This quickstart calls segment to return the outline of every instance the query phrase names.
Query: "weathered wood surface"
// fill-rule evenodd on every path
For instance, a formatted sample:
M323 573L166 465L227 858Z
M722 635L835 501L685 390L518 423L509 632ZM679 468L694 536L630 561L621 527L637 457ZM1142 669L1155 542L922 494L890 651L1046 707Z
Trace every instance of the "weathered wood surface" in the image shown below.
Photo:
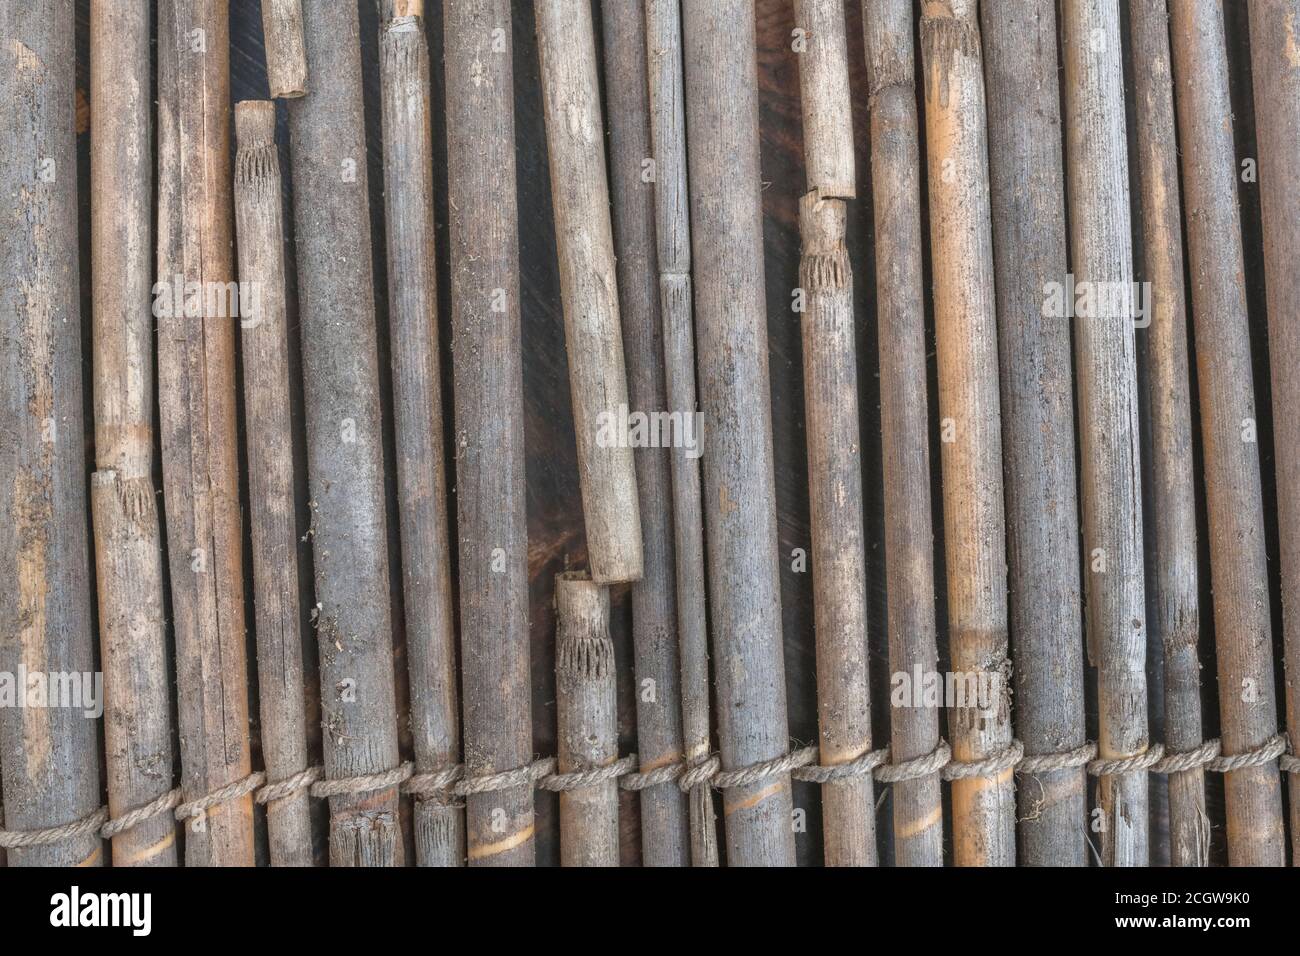
M796 49L799 54L800 89L804 130L804 147L807 187L823 198L852 199L857 193L854 146L844 8L843 0L794 0Z
M306 94L308 88L307 69L303 20L302 0L262 0L262 9L265 55L268 82L271 96L275 98L295 98Z

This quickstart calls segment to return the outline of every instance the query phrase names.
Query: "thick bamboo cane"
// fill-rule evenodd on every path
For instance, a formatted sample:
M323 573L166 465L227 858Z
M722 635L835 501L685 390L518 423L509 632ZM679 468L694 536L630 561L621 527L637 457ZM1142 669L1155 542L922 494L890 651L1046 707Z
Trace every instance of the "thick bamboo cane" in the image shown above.
M527 765L533 758L529 656L527 546L515 156L510 4L505 0L446 0L444 7L455 406L462 676L465 763L468 775L502 772ZM535 858L533 796L530 786L467 797L468 858L472 865L532 865Z
M654 183L643 178L645 161L652 155L647 75L646 25L640 0L602 0L601 9L604 34L606 94L610 123L610 173L614 204L613 223L630 407L634 412L653 417L666 411L665 370L655 236ZM671 435L660 430L652 436L652 445L634 452L644 552L644 578L631 589L637 713L637 747L642 773L683 760L681 676L677 638L677 615L670 465L671 445L685 436L675 425ZM642 862L650 866L683 866L689 863L690 841L686 798L670 783L641 791Z
M557 245L565 319L567 353L590 567L593 581L604 584L639 580L643 574L643 551L633 450L618 439L629 407L606 176L600 94L591 7L583 3L539 3L535 8Z
M1300 230L1300 171L1295 164L1300 152L1300 50L1300 0L1252 0L1249 8L1252 70L1258 144L1268 316L1282 591L1287 722L1293 748L1300 748L1300 414L1300 311ZM1289 774L1292 866L1300 865L1300 775Z
M153 480L154 400L153 319L151 314L153 161L151 119L150 11L147 4L125 4L94 0L90 7L91 141L91 231L96 447L97 471L92 475L90 497L94 522L102 665L105 675L105 746L110 811L116 816L151 802L172 788L175 766L169 657L166 644L160 528ZM176 821L162 814L116 836L112 844L113 866L176 866Z
M159 163L158 168L158 378L168 556L175 631L183 791L189 801L245 777L250 771L241 517L239 499L233 296L227 293L234 277L229 78L228 3L224 0L160 0L158 56ZM252 800L246 796L220 805L189 824L185 847L186 865L252 865L254 852Z
M1079 317L1074 321L1081 465L1088 651L1091 663L1098 668L1100 755L1104 760L1144 755L1148 747L1144 578L1139 459L1139 433L1133 323L1130 309L1099 309L1103 314ZM1065 68L1066 146L1073 280L1101 292L1115 288L1127 295L1133 279L1119 14L1116 0L1065 0L1061 8ZM1146 771L1103 776L1099 784L1101 814L1089 824L1101 837L1104 866L1146 865L1149 855Z
M377 353L360 52L357 7L328 0L305 0L303 7L311 92L289 103L310 486L326 775L331 778L378 773L396 768L399 762L391 626ZM330 859L333 866L402 865L403 849L398 832L398 793L394 787L365 794L330 797Z
M692 227L695 240L700 389L707 432L704 450L708 554L718 698L721 762L730 770L779 757L788 750L788 732L782 642L764 278L754 6L746 0L720 0L712 3L689 3L683 9L685 84L689 126ZM733 865L794 865L790 777L783 773L724 793L728 862Z
M431 773L456 764L460 758L459 712L443 436L438 338L429 54L424 32L423 3L416 0L389 0L384 4L381 50L383 140L390 317L403 578L412 715L411 722L417 773ZM415 801L416 859L421 866L458 866L464 863L464 814L454 801L435 797Z
M281 176L275 135L276 111L271 101L245 101L235 106L236 154L234 193L240 281L257 296L257 311L243 316L241 338L245 407L262 750L268 782L276 783L307 769L307 715L301 643L297 553L300 535L296 520L285 282L286 278ZM301 791L267 805L269 854L272 866L311 866L314 860L307 792Z
M555 600L558 625L555 654L558 727L558 769L561 774L591 771L613 764L618 758L617 709L614 647L609 635L609 590L582 576L559 575L556 580ZM615 867L619 865L618 801L617 782L612 779L562 793L559 798L561 858L562 866Z
M1003 415L1003 459L1008 533L1010 628L1014 646L1016 731L1029 756L1075 750L1086 742L1070 327L1067 318L1043 316L1044 294L1050 283L1064 284L1067 270L1055 0L986 0L981 6L987 85L990 175ZM1019 860L1024 865L1087 866L1085 767L1022 775L1019 781Z
M1278 733L1267 562L1249 332L1227 56L1222 7L1218 0L1172 0L1170 7L1174 86L1181 147L1203 441L1223 753L1229 756L1260 748ZM1233 866L1286 865L1280 774L1276 762L1227 772L1225 782L1229 859Z
M37 0L0 6L0 195L6 196L0 238L0 390L0 416L6 436L0 444L0 485L4 490L0 546L0 671L12 675L78 674L90 681L94 671L86 510L78 276L77 181L74 116L75 54L73 4L67 0ZM18 831L69 824L93 813L99 806L100 788L95 721L81 701L63 701L71 706L0 707L0 748L6 825ZM12 865L103 865L103 843L92 833L50 844L10 850Z
M697 421L695 334L692 306L690 230L680 9L678 0L645 0L647 59L655 181L654 194L667 408L684 423ZM696 447L675 447L670 451L675 554L678 642L680 655L684 753L687 764L693 768L708 759L711 746L710 692L702 502L698 428L691 429ZM707 782L696 785L689 794L691 861L694 866L718 866L717 832L712 792Z
M928 490L930 481L920 195L921 164L914 76L913 22L911 0L863 0L863 18L870 101L872 181L876 244L877 307L879 335L889 664L892 673L934 673L937 663L932 514ZM939 774L895 783L892 797L895 858L899 866L941 866L943 862L943 815ZM891 709L891 758L898 763L933 753L939 743L939 708L926 706Z
M985 760L1006 750L1012 743L1008 689L1006 569L997 334L982 59L974 0L924 0L921 22L933 271L938 354L944 512L951 667L963 680L971 675L996 698L950 706L949 724L955 760L966 762ZM952 786L954 858L957 865L1015 865L1015 809L1013 772L1010 768L993 774L956 780Z
M1148 392L1152 440L1150 500L1154 502L1155 560L1152 586L1155 590L1156 630L1163 648L1165 747L1174 753L1191 751L1202 744L1198 560L1181 207L1166 0L1139 0L1129 6L1136 96L1138 164L1140 172L1145 278L1150 284L1151 325L1147 334ZM1206 809L1204 767L1169 774L1170 861L1173 866L1208 866L1211 824Z
M303 22L302 0L262 0L263 31L268 82L272 98L297 98L307 93L307 68Z

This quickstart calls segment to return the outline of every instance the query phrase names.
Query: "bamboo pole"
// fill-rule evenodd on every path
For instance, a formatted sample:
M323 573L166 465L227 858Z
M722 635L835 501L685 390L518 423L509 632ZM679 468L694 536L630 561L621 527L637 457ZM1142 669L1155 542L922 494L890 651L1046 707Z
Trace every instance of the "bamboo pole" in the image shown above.
M105 753L110 812L116 816L153 801L171 789L175 771L170 674L163 606L162 550L153 476L154 424L151 214L153 194L152 175L150 12L148 4L123 4L94 0L90 7L91 145L91 232L96 472L90 482L99 604L101 660L105 676ZM111 843L113 866L176 866L176 823L162 814L116 836Z
M357 7L325 0L305 0L303 8L311 93L289 103L307 426L308 464L317 604L315 620L320 648L325 767L328 778L380 773L399 765L377 355L358 16ZM371 793L330 797L330 857L332 866L401 866L404 850L398 832L398 793L392 787Z
M73 107L75 72L73 8L66 0L0 5L0 195L6 196L0 240L0 399L5 438L0 444L0 486L5 490L0 528L0 672L48 675L71 671L91 680L94 671L87 542L78 275L77 174ZM0 707L0 748L6 825L18 831L69 824L94 812L99 806L100 788L95 721L76 700L76 706ZM56 843L10 850L10 865L103 865L103 843L92 833Z
M1295 164L1300 152L1300 62L1294 52L1300 47L1300 0L1252 0L1250 7L1250 47L1256 116L1263 118L1256 125L1259 160L1269 338L1282 591L1287 724L1293 747L1300 747L1300 415L1300 312L1300 231L1300 173ZM1300 775L1289 775L1292 865L1300 865Z
M919 177L920 172L911 0L863 0L863 15L871 121L871 156L876 245L877 308L879 335L887 611L889 625L889 663L892 673L935 672L937 661L929 449ZM941 866L943 862L943 813L938 773L894 784L892 801L895 861L901 866ZM891 709L891 753L894 763L920 758L934 751L939 743L939 708L926 706Z
M822 765L846 764L871 750L871 715L868 676L866 583L852 278L845 242L848 210L845 200L855 195L856 183L844 16L841 0L795 0L796 25L808 35L808 46L799 56L808 191L800 200L801 255L799 277L804 296L802 326L811 523L820 757ZM875 866L874 786L870 774L822 785L824 861L831 866Z
M555 600L558 624L555 650L558 727L558 769L561 774L590 771L613 764L618 758L617 709L614 648L609 636L609 591L584 576L559 575L556 580ZM563 866L617 867L619 863L618 798L616 780L610 779L588 786L559 793L561 860Z
M228 4L223 0L160 0L158 59L159 160L158 207L158 381L169 569L175 632L183 792L188 801L245 777L250 770L241 519L239 502L233 300L227 291L234 277L230 147ZM253 802L248 796L224 803L190 823L185 845L186 865L253 865Z
M437 311L433 176L429 58L421 1L390 0L384 4L381 43L383 142L392 358L404 595L412 709L411 721L417 773L430 773L455 765L460 759L455 640L446 487L444 476ZM464 814L454 801L436 797L415 800L416 857L421 866L458 866L464 863Z
M1221 4L1212 0L1173 0L1170 7L1174 86L1180 138L1196 342L1207 503L1223 753L1230 756L1262 747L1278 732L1267 563L1248 320L1227 55ZM1233 866L1285 866L1285 841L1279 768L1273 763L1228 772L1225 776L1229 860Z
M630 408L647 416L666 411L664 350L657 271L653 182L643 181L644 161L652 155L647 74L646 25L640 0L603 0L601 7L604 35L606 96L611 128L610 173L613 196L613 221L621 318ZM637 714L637 747L642 773L683 761L681 674L678 650L674 547L671 504L670 446L641 447L634 452L644 553L644 576L631 590ZM690 844L687 801L677 786L667 784L640 791L642 863L648 866L686 866L689 862ZM654 437L676 443L685 433L679 428L671 434L660 433Z
M587 3L544 3L535 6L557 246L565 320L567 353L590 567L594 581L604 584L640 580L643 574L643 547L632 449L608 437L619 432L628 401L605 163L601 110L591 9Z
M1134 339L1130 309L1079 318L1074 322L1082 488L1088 660L1098 668L1100 755L1103 759L1129 758L1145 753L1148 748L1144 579L1138 442L1139 432ZM1065 0L1061 9L1065 70L1066 146L1071 247L1075 283L1089 283L1090 289L1132 289L1132 259L1119 14L1116 0ZM1091 825L1100 831L1103 866L1147 865L1149 855L1146 771L1101 777L1099 788L1100 817Z
M959 675L973 675L998 694L986 713L976 703L950 707L949 723L954 759L965 762L984 760L1006 750L1012 744L1008 689L1006 571L997 339L983 73L976 5L972 0L925 1L921 19L934 292L938 355L944 513L951 667ZM952 787L954 856L957 865L1015 865L1014 775L1010 768L996 774L955 780Z
M286 278L281 176L275 135L276 109L271 101L244 101L235 106L236 155L234 192L240 280L258 295L258 311L242 320L241 347L244 387L262 751L268 782L280 782L308 768L307 714L300 633L297 550L300 536L296 521L285 286ZM307 792L301 791L267 805L269 854L272 866L312 866L314 861Z
M262 0L263 30L268 82L272 98L297 98L307 93L307 66L304 37L302 0Z
M745 0L721 0L709 4L687 3L683 9L685 85L689 124L691 197L696 271L700 387L708 436L704 447L707 530L715 657L721 662L717 675L722 765L729 770L780 757L788 748L788 734L782 642L763 259L754 6ZM724 792L728 862L733 865L794 865L790 776L782 774Z
M1152 585L1156 590L1154 626L1164 649L1165 746L1173 753L1192 751L1202 743L1198 559L1195 494L1180 191L1166 0L1140 0L1130 6L1133 69L1136 89L1137 139L1146 281L1151 282L1151 324L1147 335L1148 389L1152 440L1151 461L1153 520L1156 539ZM1209 865L1210 823L1206 808L1204 767L1169 774L1170 863L1180 867Z
M1055 0L987 0L981 5L987 86L991 204L993 220L1003 423L1003 466L1008 534L1010 629L1014 643L1016 732L1029 756L1075 750L1086 741L1070 328L1067 319L1043 316L1044 291L1052 283L1064 283L1067 270ZM1082 766L1020 777L1018 824L1021 863L1035 866L1086 866L1086 773Z
M680 8L677 0L645 0L651 132L655 170L654 194L667 408L670 413L697 422L695 334L692 306L689 193L687 173ZM711 747L710 690L705 586L706 582L698 429L694 429L697 448L674 447L670 452L678 638L680 655L684 754L687 765L694 768L708 759ZM712 791L707 782L696 785L688 795L692 865L718 866L717 834Z
M523 408L510 3L505 0L445 0L444 20L455 406L462 677L465 765L469 776L500 772L526 766L533 758L529 656L527 542L525 506ZM532 788L527 785L466 798L468 853L470 864L532 866L535 854Z

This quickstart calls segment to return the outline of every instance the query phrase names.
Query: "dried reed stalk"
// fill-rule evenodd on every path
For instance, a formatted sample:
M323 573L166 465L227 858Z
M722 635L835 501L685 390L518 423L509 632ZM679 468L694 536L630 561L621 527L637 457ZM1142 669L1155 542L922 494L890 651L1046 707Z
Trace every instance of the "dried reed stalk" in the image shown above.
M1165 748L1172 752L1189 752L1202 744L1199 645L1199 582L1194 471L1181 206L1166 0L1139 0L1129 6L1136 96L1137 140L1146 281L1151 282L1151 324L1147 333L1148 399L1150 412L1153 521L1156 538L1152 586L1155 590L1154 622L1163 650ZM1204 767L1169 774L1170 863L1180 867L1209 865L1210 823L1206 810Z
M10 675L73 672L90 677L95 672L87 542L77 232L77 165L74 118L75 51L73 7L65 0L0 4L0 195L6 196L0 240L0 419L6 435L0 445L0 485L4 490L0 547L0 670ZM0 707L0 752L6 825L18 831L68 824L92 813L99 807L100 785L95 721L80 706ZM95 866L103 864L103 844L93 833L51 844L10 850L9 862L16 866Z
M1174 85L1182 161L1203 444L1223 753L1231 756L1261 747L1277 733L1272 630L1250 344L1226 44L1221 3L1216 0L1173 0L1170 6ZM1286 865L1280 773L1276 762L1227 772L1225 781L1229 863L1239 866Z
M798 56L803 123L804 152L808 189L817 192L821 198L851 199L856 197L856 177L846 35L843 5L839 0L794 0L795 29L803 31L805 45Z
M1007 513L1011 634L1014 644L1014 693L1017 736L1030 756L1057 753L1082 747L1086 738L1070 326L1066 318L1044 317L1044 297L1050 283L1065 283L1067 269L1055 0L986 0L981 6L987 85L991 203L993 221L1003 424L1003 468ZM1019 779L1019 862L1034 866L1086 866L1086 773L1082 766L1039 774L1025 774Z
M869 88L880 367L889 666L893 673L934 672L937 665L933 536L931 508L924 297L919 182L922 166L919 152L911 1L907 0L863 0L863 18ZM892 799L895 861L901 866L941 866L943 862L943 813L938 773L894 785ZM939 742L939 708L905 707L891 710L891 755L896 763L933 753Z
M317 603L315 618L320 650L325 769L330 778L376 773L396 768L399 761L390 606L378 370L362 85L357 7L328 0L304 0L304 20L311 93L289 103L294 187L313 552ZM403 847L398 832L398 795L395 787L366 794L330 797L330 859L333 866L402 865Z
M307 93L307 67L303 21L302 0L262 0L263 31L268 82L272 98L297 98Z
M158 318L158 383L169 568L176 651L183 792L191 801L250 773L248 694L238 454L233 297L226 292L234 277L230 129L228 6L227 0L160 0L158 7L158 273L162 295L173 300ZM227 802L189 823L185 846L186 865L253 865L253 801L247 796Z
M276 109L271 101L244 101L235 106L236 152L234 193L240 279L258 294L258 310L242 322L241 347L243 367L262 753L269 782L283 781L308 767L307 716L301 642L297 552L300 538L295 505L282 189L278 150L275 139ZM307 792L302 791L266 805L271 866L312 866L314 861Z
M387 1L380 41L384 167L393 381L403 579L412 715L411 723L417 772L428 773L454 765L460 761L459 712L446 486L445 482L437 309L429 54L424 32L423 3ZM434 797L415 801L416 859L421 866L458 866L464 863L464 814L454 801Z
M1287 723L1293 747L1300 746L1300 414L1300 326L1295 319L1300 313L1300 238L1300 171L1295 164L1300 152L1300 61L1295 52L1300 46L1300 0L1250 0L1250 47L1254 95L1259 163L1270 358L1282 592ZM1300 776L1289 775L1292 865L1300 865Z
M976 701L950 707L949 726L956 761L979 761L1002 752L1011 745L1007 647L1007 594L998 360L983 73L978 22L974 0L924 1L921 23L933 271L937 334L944 512L951 667L957 674L972 675L997 694L986 711ZM1013 771L1008 769L997 774L956 780L952 785L954 860L959 865L1011 866L1015 864L1015 812Z
M680 6L677 0L645 0L648 83L655 177L654 194L667 409L684 421L697 415L695 341L692 301L689 194L687 171ZM670 451L678 639L680 657L684 755L688 765L695 766L708 759L711 746L710 693L701 481L698 451L676 446ZM690 855L693 866L718 866L717 834L712 791L708 783L700 783L689 792ZM698 443L701 439L699 429L692 429Z
M1090 662L1098 668L1099 750L1103 760L1143 755L1148 748L1144 577L1139 460L1139 431L1133 319L1128 310L1105 310L1107 314L1081 317L1074 321L1081 466L1088 649ZM1101 289L1130 289L1133 277L1119 14L1117 0L1065 0L1061 8L1065 71L1066 147L1072 260L1075 282ZM1100 830L1102 863L1107 866L1146 865L1149 858L1147 773L1139 771L1102 777L1099 784L1101 815L1091 826Z
M707 432L704 451L714 654L722 664L717 673L721 759L724 768L734 769L778 757L787 751L788 733L782 641L764 277L754 6L745 0L685 4L683 27L692 213L696 270L700 389ZM728 790L723 797L729 862L733 865L794 865L795 856L789 774Z
M465 765L470 776L525 767L533 759L528 614L529 604L525 502L522 367L520 335L516 176L510 5L506 0L445 0L444 9L455 408L462 676ZM475 865L533 865L535 853L532 788L527 786L467 797L468 860Z
M602 0L601 9L604 34L606 95L610 121L610 174L613 193L613 224L630 408L647 415L666 411L665 369L656 256L653 181L643 179L645 160L652 155L647 76L646 25L640 0ZM644 557L644 576L631 590L638 751L642 773L683 760L681 677L678 648L674 545L671 503L670 447L644 447L635 451ZM686 797L672 784L644 789L640 795L642 863L648 866L684 866L689 863L690 840ZM682 430L657 438L681 439Z
M99 606L101 661L105 676L105 747L110 811L116 816L154 801L172 788L175 767L172 727L173 712L163 595L162 547L154 484L154 392L153 319L151 314L153 161L151 119L150 6L94 0L90 5L91 145L91 233L96 471L90 482ZM176 866L176 822L164 813L113 838L113 866Z

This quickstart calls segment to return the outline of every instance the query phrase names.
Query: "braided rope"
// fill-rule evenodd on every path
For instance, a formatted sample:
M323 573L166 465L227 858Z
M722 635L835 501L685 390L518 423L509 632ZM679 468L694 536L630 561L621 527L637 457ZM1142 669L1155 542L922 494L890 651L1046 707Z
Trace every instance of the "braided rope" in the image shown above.
M1094 776L1116 776L1151 769L1163 759L1165 749L1159 744L1154 744L1142 753L1121 758L1091 760L1087 765L1088 774Z

